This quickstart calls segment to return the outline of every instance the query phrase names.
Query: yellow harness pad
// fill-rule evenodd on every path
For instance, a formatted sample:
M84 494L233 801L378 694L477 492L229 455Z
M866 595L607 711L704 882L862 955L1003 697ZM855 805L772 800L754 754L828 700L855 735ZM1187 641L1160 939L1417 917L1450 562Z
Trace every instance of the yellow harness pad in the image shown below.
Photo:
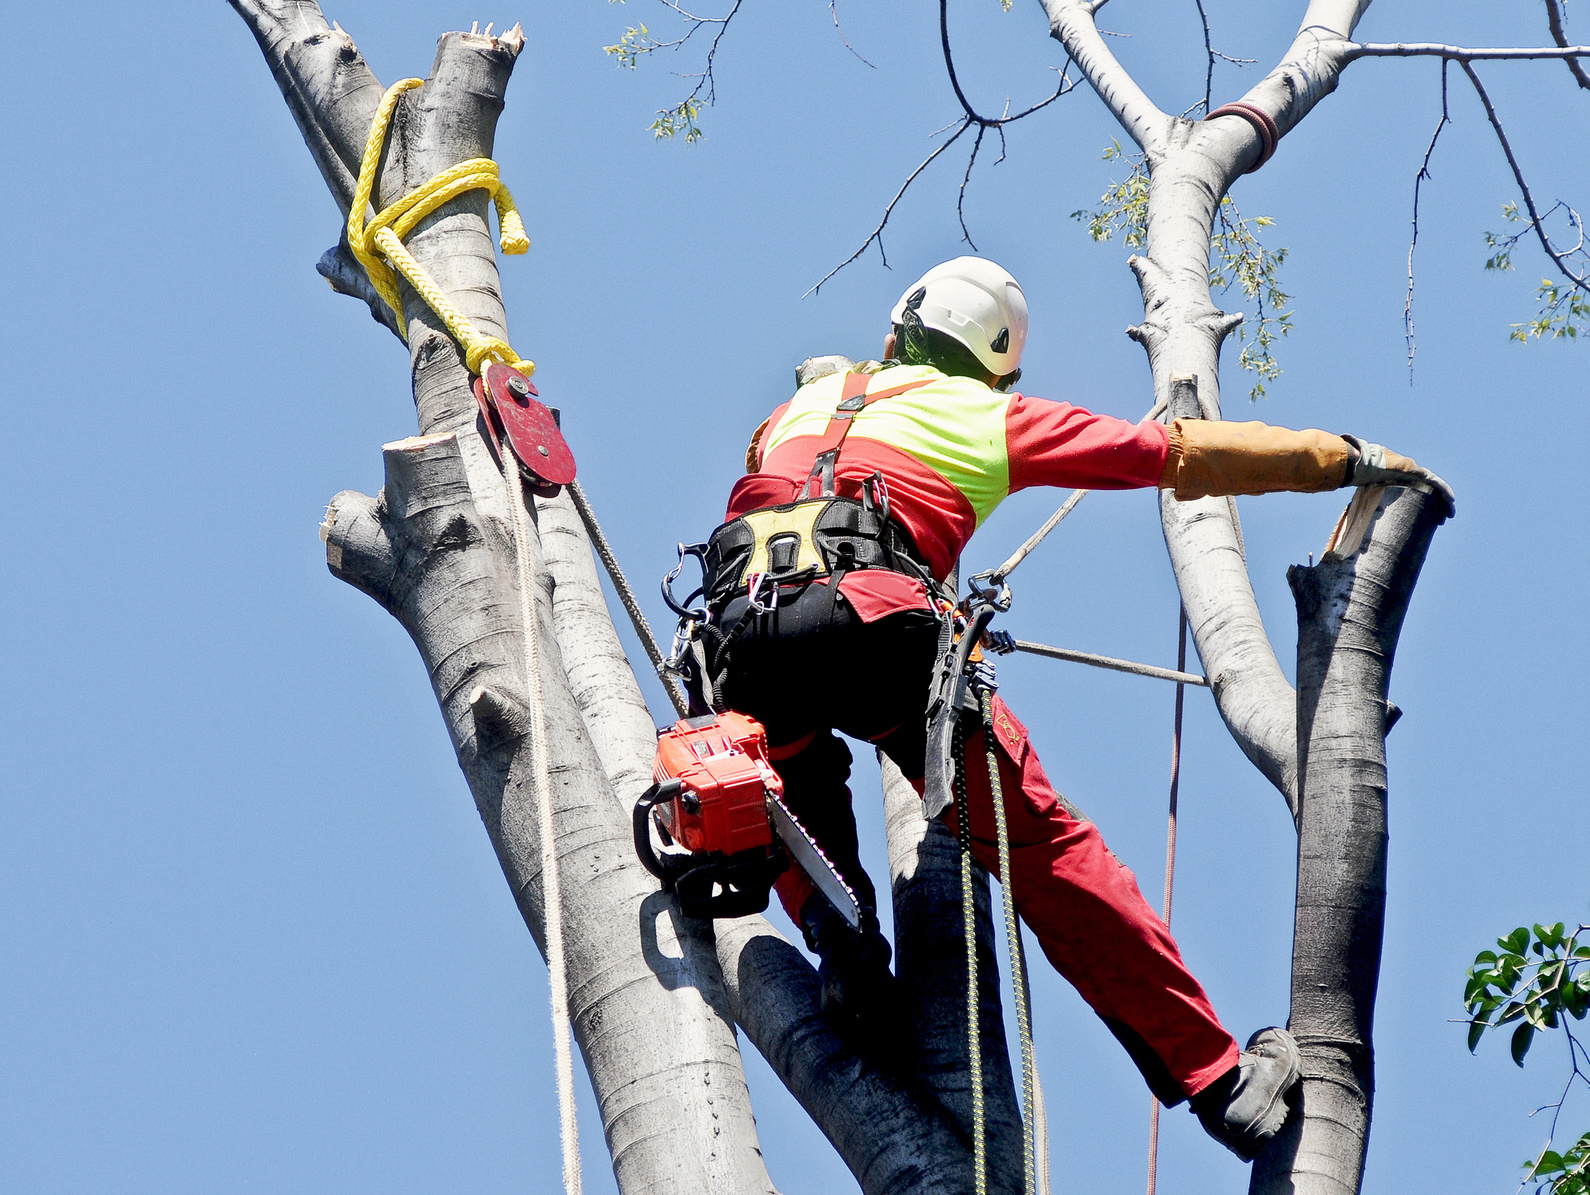
M770 542L776 538L793 535L798 538L799 546L794 572L815 568L815 575L825 575L828 571L825 561L815 542L814 531L816 520L831 503L827 498L798 503L790 509L767 509L751 512L741 517L755 537L752 553L737 582L744 585L752 574L770 572Z

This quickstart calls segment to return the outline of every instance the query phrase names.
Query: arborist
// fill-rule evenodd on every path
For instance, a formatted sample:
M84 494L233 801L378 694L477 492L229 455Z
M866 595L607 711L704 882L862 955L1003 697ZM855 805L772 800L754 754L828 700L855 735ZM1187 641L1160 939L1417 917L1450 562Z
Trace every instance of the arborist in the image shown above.
M1178 499L1388 484L1434 492L1450 507L1451 491L1435 474L1375 444L1327 433L1203 419L1133 422L1014 392L1029 324L1026 300L1014 277L991 261L965 256L937 266L906 290L893 310L881 361L854 365L843 358L810 359L797 374L798 390L756 429L725 517L705 551L707 619L697 627L691 676L695 713L731 708L762 722L786 802L860 898L862 928L852 929L798 867L786 871L774 887L821 962L825 1006L844 1017L875 1015L889 1004L890 946L877 927L875 891L859 862L848 780L852 754L835 732L874 744L922 791L927 707L943 619L954 600L942 587L973 532L1010 492L1034 486L1171 489ZM1297 1045L1283 1029L1261 1029L1241 1051L1184 963L1171 934L1089 821L1050 786L1023 725L996 696L993 723L1009 828L1011 875L999 877L1051 962L1105 1021L1166 1107L1189 1101L1208 1132L1244 1159L1252 1159L1287 1118L1286 1094L1300 1076ZM980 729L965 743L966 810L950 806L946 822L969 816L973 856L997 876L987 750Z

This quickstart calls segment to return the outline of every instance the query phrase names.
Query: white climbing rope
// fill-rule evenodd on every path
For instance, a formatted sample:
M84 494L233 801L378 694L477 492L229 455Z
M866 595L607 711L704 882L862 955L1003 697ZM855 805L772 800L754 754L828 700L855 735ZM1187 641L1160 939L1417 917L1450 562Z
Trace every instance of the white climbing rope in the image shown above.
M551 1011L561 1135L563 1184L567 1195L579 1195L582 1186L576 1114L561 893L546 743L547 737L539 651L539 633L533 592L535 579L528 564L531 558L528 511L516 460L510 451L502 452L505 481L509 494L519 587L519 602L523 631L525 687L528 707L533 789L540 847L545 945L551 993Z

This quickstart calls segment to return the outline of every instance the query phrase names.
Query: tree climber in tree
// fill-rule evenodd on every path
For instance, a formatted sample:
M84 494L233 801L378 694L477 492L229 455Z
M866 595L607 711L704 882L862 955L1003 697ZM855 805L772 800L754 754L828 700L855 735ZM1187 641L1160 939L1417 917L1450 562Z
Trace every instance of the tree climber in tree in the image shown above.
M1379 446L1327 433L1221 421L1132 422L1012 392L1028 328L1027 302L1014 278L992 262L965 256L934 268L908 289L893 310L882 363L812 358L797 373L798 391L756 430L722 525L707 547L705 593L711 617L694 644L693 713L710 706L740 710L763 722L789 807L821 844L865 905L863 929L855 932L796 867L775 885L782 903L820 959L825 1007L841 1018L873 1019L889 1008L890 946L877 927L874 888L860 864L847 783L852 756L834 730L877 745L921 791L926 737L925 715L946 595L939 590L973 532L1008 493L1032 486L1173 489L1178 499L1392 483L1452 496L1438 476ZM1285 1095L1300 1075L1296 1044L1284 1029L1261 1029L1240 1052L1181 958L1176 943L1093 825L1050 786L1022 725L996 696L994 720L1011 844L1010 894L1050 961L1104 1019L1165 1106L1189 1101L1207 1130L1241 1157L1251 1160L1286 1119ZM987 754L979 728L964 750L973 854L997 875Z

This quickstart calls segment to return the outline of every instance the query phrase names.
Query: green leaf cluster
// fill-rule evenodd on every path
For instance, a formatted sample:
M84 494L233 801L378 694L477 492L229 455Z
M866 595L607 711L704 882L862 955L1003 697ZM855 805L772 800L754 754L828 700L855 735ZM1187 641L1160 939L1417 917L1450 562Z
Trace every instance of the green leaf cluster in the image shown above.
M1527 228L1516 233L1502 234L1486 231L1483 236L1487 247L1496 250L1485 262L1484 268L1488 271L1505 272L1513 269L1511 257L1513 249ZM1502 204L1504 218L1511 223L1516 223L1521 219L1518 206L1514 201Z
M649 127L657 139L671 139L680 134L686 144L695 144L704 134L696 122L702 105L692 96L687 97L672 109L658 111L657 118Z
M1150 178L1143 155L1132 155L1132 170L1124 181L1112 183L1100 199L1098 209L1081 209L1070 214L1072 219L1085 222L1090 238L1096 242L1111 241L1118 233L1129 248L1137 249L1145 246L1148 214ZM1102 160L1113 161L1128 158L1117 139L1112 142L1102 153Z
M1218 226L1211 239L1210 285L1224 291L1238 285L1245 296L1257 304L1257 322L1245 321L1239 331L1244 346L1238 360L1242 368L1257 375L1249 396L1252 401L1266 396L1265 384L1278 378L1282 371L1271 350L1275 342L1292 331L1292 311L1286 310L1292 299L1279 285L1279 271L1289 252L1285 247L1273 251L1260 242L1254 230L1274 226L1273 218L1262 216L1243 219L1229 195L1222 198L1218 214Z
M622 68L636 69L640 57L657 49L659 44L650 35L646 25L640 24L626 29L618 43L603 47L605 52L616 59L616 65Z
M1570 936L1561 922L1551 927L1519 927L1506 937L1497 940L1498 951L1482 951L1469 970L1464 999L1470 1016L1468 1042L1472 1053L1486 1032L1512 1024L1511 1052L1515 1063L1521 1067L1537 1031L1557 1028L1564 1014L1581 1021L1590 1009L1590 945L1577 944L1583 925Z
M1556 282L1543 278L1536 294L1542 305L1532 319L1511 326L1510 339L1526 344L1529 339L1553 338L1566 338L1576 340L1581 333L1590 334L1590 294L1581 288Z
M1582 284L1556 282L1543 278L1535 295L1541 306L1531 319L1511 325L1510 340L1525 343L1532 339L1577 339L1581 333L1590 335L1590 291ZM1503 216L1511 224L1523 223L1524 227L1513 233L1484 232L1485 245L1493 251L1483 267L1488 271L1505 272L1513 270L1512 254L1520 238L1535 228L1534 221L1524 219L1517 202L1502 203Z
M1469 970L1464 999L1469 1015L1468 1047L1472 1053L1487 1032L1513 1025L1510 1043L1512 1059L1521 1067L1537 1032L1561 1027L1568 1038L1573 1069L1562 1096L1551 1106L1559 1115L1574 1080L1586 1081L1578 1060L1585 1055L1566 1019L1583 1020L1590 1009L1590 945L1580 945L1580 938L1590 926L1582 924L1569 934L1562 922L1551 926L1519 927L1496 942L1498 949L1479 952ZM1550 1137L1539 1156L1522 1163L1526 1173L1521 1188L1535 1182L1536 1195L1590 1195L1590 1132L1561 1154L1552 1149ZM1553 1116L1551 1136L1555 1135L1557 1117Z
M1274 219L1264 216L1243 218L1230 197L1225 196L1218 210L1218 226L1211 235L1209 283L1224 292L1235 286L1258 306L1257 322L1245 321L1239 333L1244 346L1238 360L1241 368L1257 375L1249 397L1254 401L1266 395L1266 386L1283 373L1272 351L1276 341L1292 331L1291 297L1281 289L1279 272L1288 254L1287 248L1271 250L1259 240L1256 230L1274 226ZM1118 234L1127 247L1138 250L1146 246L1150 178L1143 155L1128 155L1114 139L1101 155L1104 161L1131 160L1131 169L1124 181L1112 182L1095 208L1074 211L1070 217L1084 224L1094 242L1112 241Z
M1537 1158L1523 1163L1528 1172L1525 1177L1525 1184L1538 1181L1536 1192L1554 1195L1590 1195L1590 1132L1586 1132L1571 1148L1560 1154L1548 1148Z

